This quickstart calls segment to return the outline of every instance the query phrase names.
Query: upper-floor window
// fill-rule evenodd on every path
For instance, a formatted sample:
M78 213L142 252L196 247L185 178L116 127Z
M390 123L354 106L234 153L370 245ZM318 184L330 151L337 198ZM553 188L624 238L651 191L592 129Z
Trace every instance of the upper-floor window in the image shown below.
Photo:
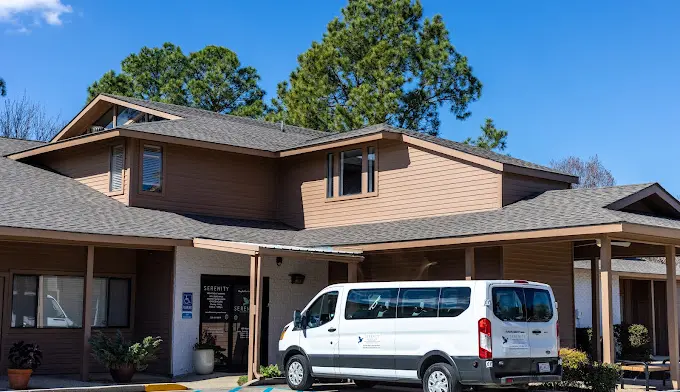
M123 190L123 181L124 159L124 145L118 145L111 148L110 163L110 171L109 192L118 192Z
M366 146L368 147L358 148L331 153L326 154L326 174L325 179L326 187L326 198L332 198L336 196L347 196L376 193L377 187L377 150L375 146ZM337 187L337 193L334 179L337 171L338 178ZM336 164L336 155L338 159Z
M142 186L141 190L146 192L161 193L162 191L163 167L163 154L162 147L150 145L143 145L142 162Z

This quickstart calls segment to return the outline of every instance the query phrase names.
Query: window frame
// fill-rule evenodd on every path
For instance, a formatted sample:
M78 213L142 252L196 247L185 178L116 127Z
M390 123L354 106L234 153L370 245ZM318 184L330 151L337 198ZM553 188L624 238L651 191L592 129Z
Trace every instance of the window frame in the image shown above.
M166 165L166 146L161 143L153 143L141 142L139 150L139 163L138 167L139 171L138 180L138 193L144 195L151 195L160 197L165 195L166 189L165 179ZM161 164L160 183L161 191L159 192L148 191L143 189L144 165L144 150L146 147L159 148L161 155Z
M351 288L347 291L347 295L344 298L344 305L343 314L344 320L349 321L361 321L388 320L396 320L397 318L398 307L400 288L398 287L368 287L364 288ZM394 304L389 306L394 309L393 310L394 313L392 317L360 318L348 318L348 303L351 295L353 291L368 291L371 290L395 290Z
M125 143L117 143L109 146L109 155L108 190L107 195L111 196L124 194L126 183L125 173L126 169L126 157L127 153ZM117 147L122 149L122 156L121 181L121 190L112 190L113 168L113 161L114 151Z
M439 316L440 301L441 297L442 287L426 286L422 287L403 287L399 288L397 299L397 303L396 316L397 319L409 319L432 318L438 318ZM435 305L434 314L425 316L405 316L402 314L403 292L412 290L427 290L436 291L436 297L434 297Z
M35 276L38 281L37 289L40 290L39 283L39 276L79 277L85 279L85 273L81 271L33 270L11 270L6 274L0 273L0 277L5 277L6 290L9 290L8 295L9 320L8 324L10 330L31 333L38 333L42 330L66 330L70 331L83 330L85 313L81 322L83 326L75 328L49 327L38 327L37 319L38 313L38 301L36 301L36 307L35 311L36 323L35 327L11 327L11 316L13 308L13 288L14 276ZM124 330L134 328L134 320L132 316L135 314L135 296L136 278L134 274L120 273L102 274L95 273L93 278L110 278L127 280L130 282L129 287L128 310L128 327L101 327L89 326L93 329L104 330L115 330L119 329ZM83 303L85 300L85 294L83 291ZM108 307L107 309L107 318L108 316Z
M335 188L334 184L335 176L335 162L334 153L331 152L326 154L326 163L325 161L326 168L325 189L326 199L332 199L335 195Z
M357 199L372 197L377 197L379 194L379 148L378 143L371 143L358 146L348 146L332 150L325 155L324 167L326 168L324 179L325 202L334 202ZM342 181L342 153L353 150L361 150L362 158L361 185L361 192L356 194L346 195L341 195ZM371 148L374 154L373 167L373 191L369 192L369 165L368 152ZM331 182L328 179L329 172L328 167L329 156L332 156L333 162L333 174ZM332 193L329 193L328 184L332 184Z
M133 291L134 279L130 276L120 276L109 275L105 276L94 276L94 279L105 279L107 282L106 292L107 292L106 314L107 324L106 326L99 326L91 325L92 329L104 330L109 329L127 329L132 328L132 311L134 302L133 299ZM128 281L128 295L127 318L127 326L109 326L108 321L109 311L111 299L111 287L109 283L112 280L121 280Z
M340 290L330 290L321 294L314 299L304 311L304 319L305 323L301 326L303 330L311 329L315 329L327 324L333 321L338 315L338 310L340 302L341 296ZM318 302L316 301L321 301L320 310L323 310L324 303L327 303L327 296L331 294L336 294L336 303L334 311L334 317L324 323L320 323L320 324L311 328L308 324L309 320L308 319L310 309Z

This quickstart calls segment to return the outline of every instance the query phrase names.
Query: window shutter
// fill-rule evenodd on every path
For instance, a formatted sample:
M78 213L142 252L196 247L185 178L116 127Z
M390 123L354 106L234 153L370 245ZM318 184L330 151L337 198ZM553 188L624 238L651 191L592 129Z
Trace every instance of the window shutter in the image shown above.
M162 174L162 151L160 147L154 146L144 146L143 151L142 174L142 191L155 192L161 193L162 188L161 180Z
M122 191L123 183L124 155L124 146L113 146L111 150L110 169L110 182L109 191L113 192L118 191Z

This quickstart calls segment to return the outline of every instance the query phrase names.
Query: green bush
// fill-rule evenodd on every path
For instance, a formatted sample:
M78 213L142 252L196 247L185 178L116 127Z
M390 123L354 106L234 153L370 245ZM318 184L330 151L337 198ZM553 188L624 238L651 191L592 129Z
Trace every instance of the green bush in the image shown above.
M98 330L89 340L92 356L109 369L118 369L127 365L133 365L136 371L143 371L148 367L148 363L156 359L162 340L158 337L147 336L140 343L133 343L125 339L119 329L113 339Z
M237 383L240 387L241 386L248 382L248 376L246 375L242 375L238 377Z
M651 341L648 330L644 325L636 324L621 324L614 326L614 331L617 355L622 359L640 361L648 361L651 357Z
M614 391L620 378L621 370L619 365L594 362L588 366L584 375L584 384L594 392L609 392Z
M265 378L269 378L280 377L282 374L277 365L275 364L271 364L273 365L264 366L260 366L259 373Z

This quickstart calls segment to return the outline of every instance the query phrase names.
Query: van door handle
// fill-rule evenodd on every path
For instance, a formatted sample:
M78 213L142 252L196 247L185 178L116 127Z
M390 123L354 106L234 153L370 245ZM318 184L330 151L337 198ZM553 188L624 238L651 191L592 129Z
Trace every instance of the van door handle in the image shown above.
M335 332L336 330L336 328L334 327L332 327L328 329L328 332Z
M535 334L540 334L543 332L540 330L533 330L532 333Z

